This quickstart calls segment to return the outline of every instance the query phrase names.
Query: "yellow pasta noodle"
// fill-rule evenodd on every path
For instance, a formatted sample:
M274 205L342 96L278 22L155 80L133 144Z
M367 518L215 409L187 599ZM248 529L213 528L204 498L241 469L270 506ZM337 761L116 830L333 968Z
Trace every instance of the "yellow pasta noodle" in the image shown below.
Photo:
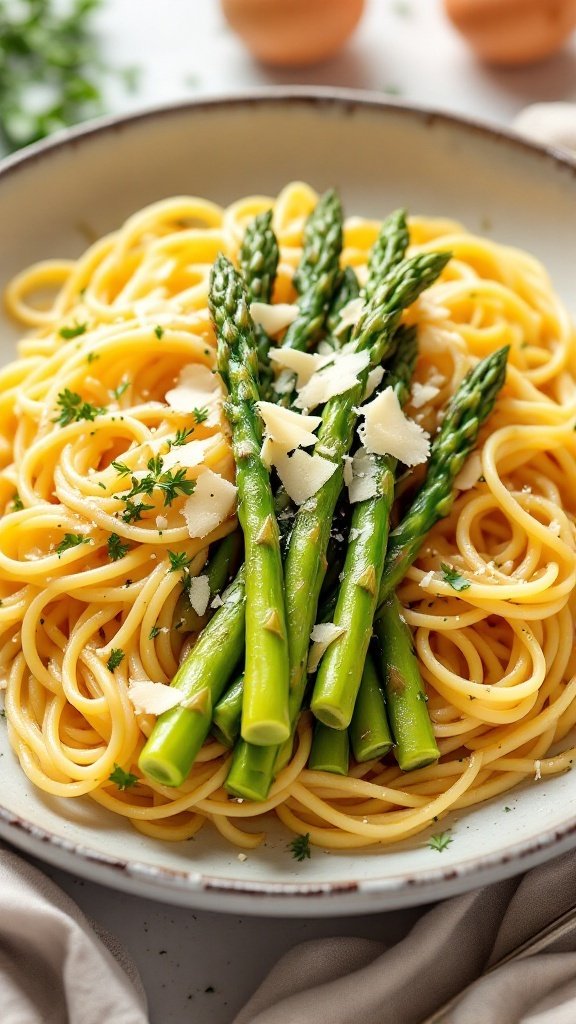
M186 495L179 492L168 505L157 491L143 499L149 506L131 521L118 498L158 452L165 453L178 431L188 431L186 443L203 442L203 459L186 470L190 480L209 468L233 482L234 468L224 416L192 418L166 403L166 395L189 364L215 367L215 339L207 308L209 270L218 251L236 257L245 226L255 214L272 207L281 253L274 301L293 301L292 275L301 251L303 226L318 197L305 184L293 183L275 199L251 195L224 209L204 199L182 196L158 202L131 217L118 231L96 242L77 260L49 260L25 270L9 284L5 298L8 313L30 331L20 341L18 358L0 371L0 673L11 745L30 781L57 797L87 796L151 837L175 841L189 838L210 820L225 840L250 850L262 841L270 814L326 849L352 849L407 840L453 809L467 807L539 777L568 770L575 753L566 739L576 722L576 661L573 642L576 611L576 349L573 325L539 262L523 252L474 236L453 222L416 216L410 219L411 250L450 249L454 255L443 275L408 311L407 320L418 325L419 355L415 379L434 394L422 405L407 410L432 434L451 395L474 362L504 345L510 345L508 380L486 425L451 513L432 530L398 592L412 630L441 756L440 763L405 774L389 761L353 766L347 778L306 769L312 734L311 715L301 714L293 758L279 773L264 804L229 799L224 787L230 753L213 739L206 742L185 784L175 790L139 777L138 784L120 790L110 778L117 763L133 772L154 717L136 713L127 693L131 679L169 683L177 668L185 640L179 621L181 577L171 564L170 552L183 552L192 576L202 572L210 544L237 527L233 515L205 537L191 539L182 511ZM361 283L380 222L352 216L346 223L343 262L356 268ZM88 404L88 416L67 420L63 394ZM457 594L439 569L446 562L471 584ZM111 535L126 554L119 560L110 557ZM118 650L124 655L112 673L107 665ZM399 485L401 491L414 485L414 475Z

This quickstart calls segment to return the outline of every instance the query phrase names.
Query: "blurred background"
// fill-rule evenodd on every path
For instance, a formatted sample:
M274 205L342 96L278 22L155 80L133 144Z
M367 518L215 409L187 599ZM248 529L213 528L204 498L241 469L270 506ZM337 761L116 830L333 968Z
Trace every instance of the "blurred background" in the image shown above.
M131 112L146 106L261 87L300 84L368 89L397 100L479 117L494 123L509 124L523 107L537 101L576 101L576 0L417 0L161 0L0 0L0 135L3 154L72 123L102 114Z

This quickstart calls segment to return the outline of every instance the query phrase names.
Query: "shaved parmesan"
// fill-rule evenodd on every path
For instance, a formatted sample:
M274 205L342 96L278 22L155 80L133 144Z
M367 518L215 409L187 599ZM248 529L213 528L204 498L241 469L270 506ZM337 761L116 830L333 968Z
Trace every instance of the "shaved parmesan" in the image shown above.
M182 691L167 685L146 680L142 681L132 680L127 692L130 700L136 712L158 716L180 704L183 697Z
M208 412L208 418L204 421L207 426L218 424L222 392L218 377L202 364L190 364L181 370L177 385L166 393L165 399L169 406L177 412L191 414L195 409L206 408Z
M345 627L338 626L331 622L316 624L313 628L310 637L313 642L309 652L308 665L308 672L315 672L322 657L329 645L346 631Z
M204 462L208 450L212 447L220 440L219 435L215 435L201 440L193 440L184 445L173 447L167 454L162 457L162 465L163 471L167 471L177 467L181 467L192 468Z
M312 455L298 448L291 457L280 449L272 461L289 496L296 504L300 505L315 494L333 474L337 468L336 464L318 455Z
M434 570L431 570L423 576L419 582L419 586L426 589L435 578L435 574Z
M156 528L160 531L166 530L168 527L168 520L166 516L162 515L158 515L155 520Z
M207 575L202 575L190 578L188 589L188 596L190 604L193 610L200 616L204 615L207 608L210 597L210 583Z
M351 485L353 480L352 457L347 454L344 458L343 473L343 478L344 484L347 488Z
M391 455L410 467L426 461L430 452L429 436L420 425L409 419L403 413L397 396L392 387L387 387L373 401L362 407L360 411L365 423L357 431L367 451L382 455Z
M384 370L382 366L377 366L372 370L370 371L368 375L365 389L362 400L363 402L370 398L373 393L382 381L384 374Z
M193 538L203 538L228 518L232 512L236 502L237 488L218 474L205 467L199 474L194 492L185 502L182 512L187 524L189 535Z
M298 447L307 447L315 444L317 439L313 432L321 422L321 417L315 416L306 416L269 402L260 401L255 405L264 422L265 436L280 445L286 452Z
M309 353L287 348L279 348L269 351L270 361L283 369L291 371L296 375L296 387L299 389L307 383L315 372L334 360L334 351L325 354ZM290 381L294 380L291 374Z
M332 358L331 364L315 372L305 386L299 390L298 396L294 403L296 407L307 410L312 409L326 402L337 395L342 394L354 387L358 382L358 375L369 365L370 359L368 351L335 354Z
M439 394L439 388L430 383L424 384L415 381L412 386L411 393L411 403L414 408L418 409L424 406L434 399Z
M347 328L351 326L355 326L360 318L364 308L364 300L360 297L351 299L340 311L340 320L336 328L335 333L337 336Z
M220 595L216 594L213 599L210 605L211 609L216 609L223 605L223 601Z
M378 476L377 467L366 449L360 448L352 458L352 482L348 485L349 499L350 503L355 503L366 500L377 495L378 491Z
M469 457L456 477L454 481L454 487L462 492L471 489L478 481L482 473L482 462L480 452L474 451Z
M267 334L271 336L276 334L288 326L297 319L299 312L298 306L284 303L272 304L257 302L253 302L250 306L250 313L255 324L260 325Z

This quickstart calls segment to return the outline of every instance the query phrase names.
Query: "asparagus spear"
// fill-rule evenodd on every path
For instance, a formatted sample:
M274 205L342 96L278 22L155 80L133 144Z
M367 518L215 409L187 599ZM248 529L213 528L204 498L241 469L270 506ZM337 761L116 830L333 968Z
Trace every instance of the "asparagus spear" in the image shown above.
M341 312L348 303L360 296L360 287L355 273L352 267L346 267L342 272L331 303L326 320L326 325L328 333L328 342L335 347L340 347L349 339L345 336L345 332L340 332L337 336L335 333L341 322Z
M349 740L347 731L331 729L320 722L316 722L312 744L307 766L312 770L328 772L344 776L348 775L349 761Z
M325 406L315 450L336 463L336 471L317 493L299 509L293 526L285 566L285 581L290 657L290 688L289 705L291 727L295 726L306 686L306 668L310 633L315 622L319 595L326 567L325 557L334 510L343 483L342 462L351 445L356 415L354 410L361 400L367 375L366 369L355 388L331 400ZM373 366L380 363L391 350L393 336L404 308L435 280L451 256L447 253L421 254L402 263L385 283L381 285L367 304L353 332L353 340L358 351L368 348ZM270 758L273 767L267 775L258 767L257 780L247 769L250 763L250 753L240 744L236 749L226 785L235 795L264 800L272 781L275 758Z
M440 757L426 705L427 700L413 646L411 632L402 615L402 609L395 595L391 595L383 604L375 621L375 628L377 640L376 650L384 681L386 696L386 707L395 742L394 753L400 768L404 771L410 771L432 763Z
M218 256L212 271L209 304L218 339L218 368L229 392L225 410L232 429L232 446L237 468L238 515L243 530L245 549L246 625L246 658L241 735L248 741L263 745L283 742L289 736L288 699L288 654L280 540L269 476L260 456L262 433L255 406L259 398L255 335L247 306L245 290L240 276L224 256Z
M243 276L249 303L256 302L271 303L279 258L279 249L277 239L272 227L272 209L256 216L247 226L240 250L240 266ZM270 339L261 325L255 325L258 354L259 375L261 395L269 395L273 379L273 372L268 359Z
M315 208L307 219L304 231L302 255L292 281L298 293L302 295L309 290L322 275L333 270L334 261L333 256L335 252L339 255L342 245L342 209L339 197L334 190L328 190L320 198Z
M329 400L324 407L315 452L336 463L336 470L315 495L300 507L295 520L285 565L286 601L290 658L290 697L291 721L295 721L302 699L310 634L315 621L319 594L325 572L325 556L334 510L343 482L343 459L350 449L356 420L356 408L361 401L368 373L367 367L359 376L358 383L348 391ZM449 253L428 253L418 255L400 264L386 282L380 285L367 305L354 329L352 340L356 351L369 350L371 366L380 364L391 351L393 338L403 310L415 300L419 294L435 280L448 261Z
M360 684L377 604L387 545L390 514L394 498L394 484L397 460L390 456L370 455L369 460L372 474L378 481L378 495L354 505L344 568L333 622L345 630L327 649L319 666L311 704L312 711L319 720L332 728L345 729L350 724ZM385 385L393 387L401 403L406 402L417 354L416 330L411 327L400 331L401 340L384 381Z
M393 742L386 712L386 705L373 659L369 652L365 660L362 678L355 705L349 732L350 740L355 760L360 763L384 757L392 747Z
M400 209L388 216L383 223L377 239L370 251L368 263L368 276L362 294L366 299L370 299L379 285L393 267L397 265L404 256L409 243L409 233L406 220L406 210Z
M144 774L165 786L180 786L185 779L209 731L214 703L218 701L244 650L245 604L244 569L242 568L223 596L223 603L201 633L191 653L178 670L171 685L182 691L185 706L181 705L160 715L139 757L139 767Z
M214 708L212 724L212 730L216 738L226 746L233 747L240 733L244 676L243 672L233 683Z
M425 480L410 508L397 527L390 534L379 596L379 606L393 592L416 557L424 538L435 523L449 514L454 498L454 480L476 443L480 428L491 412L498 394L504 383L509 347L503 347L485 358L474 367L463 380L450 402L440 429L433 441Z

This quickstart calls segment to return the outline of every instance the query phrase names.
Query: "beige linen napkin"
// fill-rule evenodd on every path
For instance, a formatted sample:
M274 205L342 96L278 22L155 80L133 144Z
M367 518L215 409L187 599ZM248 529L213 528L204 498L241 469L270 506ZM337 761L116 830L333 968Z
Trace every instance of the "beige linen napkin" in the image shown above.
M135 968L122 948L111 938L102 933L103 944L73 901L42 874L0 844L0 1024L145 1024L148 1020L145 996Z
M297 947L282 957L233 1024L404 1024L422 1024L427 1021L444 1024L576 1024L576 915L539 942L536 955L515 959L497 968L496 964L574 907L576 900L576 854L570 853L515 879L507 880L437 905L423 916L404 940L387 950L385 932L381 942L350 938L311 941ZM450 1007L438 1013L449 1001Z

